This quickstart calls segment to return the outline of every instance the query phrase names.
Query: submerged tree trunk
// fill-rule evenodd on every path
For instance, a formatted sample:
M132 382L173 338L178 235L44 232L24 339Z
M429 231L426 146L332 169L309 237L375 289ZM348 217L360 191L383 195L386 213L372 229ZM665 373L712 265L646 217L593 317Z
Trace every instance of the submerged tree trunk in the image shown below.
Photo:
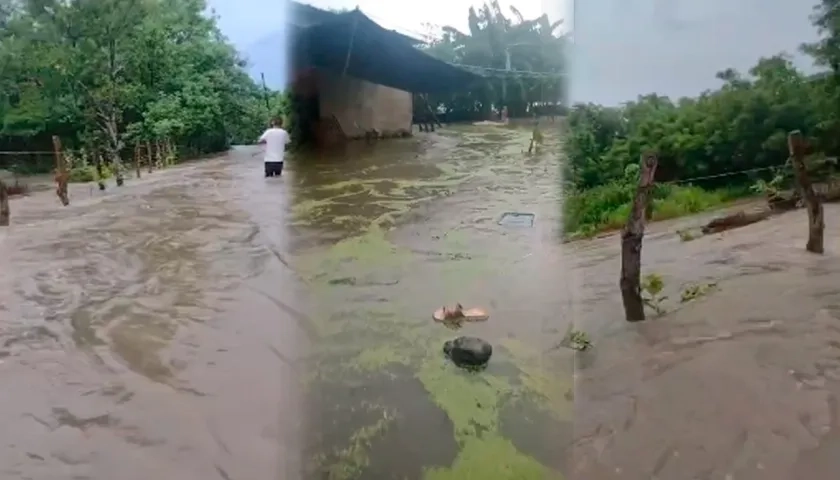
M137 179L141 179L141 157L142 153L141 152L141 148L139 144L136 144L134 150L134 157L133 162L134 160L135 174Z
M644 232L647 207L650 201L650 195L654 181L654 176L658 161L656 155L652 153L647 153L642 156L639 184L633 202L630 216L622 234L622 242L620 285L626 320L632 322L645 320L644 303L641 294L641 251Z
M820 254L824 253L824 215L822 202L814 191L813 186L808 175L805 163L805 146L801 132L797 130L789 133L788 138L788 146L796 177L808 214L808 240L805 247L807 251Z
M100 191L104 191L106 188L103 170L103 163L101 153L97 151L94 153L96 174L97 174L97 181L98 187Z
M152 174L155 163L155 159L151 144L150 142L146 141L145 146L147 156L148 168L148 173Z
M58 136L53 136L52 139L56 164L55 180L57 185L56 190L57 195L64 206L68 206L70 202L69 200L68 189L69 174L66 162L62 152L62 148L60 140Z
M124 172L120 153L122 146L119 136L117 118L114 105L108 105L106 113L100 113L100 125L107 141L106 148L111 163L117 186L124 186Z
M0 179L0 226L10 226L10 214L9 195L7 187L5 183Z
M166 166L166 161L163 150L162 144L160 140L155 140L155 146L156 156L158 168L162 168Z

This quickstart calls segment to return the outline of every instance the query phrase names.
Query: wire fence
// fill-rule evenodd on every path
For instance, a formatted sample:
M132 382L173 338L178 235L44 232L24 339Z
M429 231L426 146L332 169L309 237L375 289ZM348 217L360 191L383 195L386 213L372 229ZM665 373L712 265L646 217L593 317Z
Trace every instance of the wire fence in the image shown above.
M5 170L17 175L24 175L44 173L49 172L54 169L55 163L55 154L51 151L0 151L0 170Z
M721 173L717 174L701 176L662 182L657 183L683 184L688 184L700 181L734 176L773 170L780 168L784 168L787 164L782 164L780 165L754 168L742 170Z
M451 65L480 74L485 77L504 78L511 78L515 79L522 78L551 79L561 79L567 77L567 74L563 72L537 71L506 69L487 67L474 65L455 63L450 62Z
M656 182L662 184L670 184L679 185L690 184L703 181L736 176L753 174L761 172L776 171L788 168L792 168L787 158L784 163L768 166L745 169L693 177L682 179L677 179L668 181ZM832 166L831 170L831 174L837 171L838 164L836 158L830 157L825 159L820 166L823 167L827 165Z

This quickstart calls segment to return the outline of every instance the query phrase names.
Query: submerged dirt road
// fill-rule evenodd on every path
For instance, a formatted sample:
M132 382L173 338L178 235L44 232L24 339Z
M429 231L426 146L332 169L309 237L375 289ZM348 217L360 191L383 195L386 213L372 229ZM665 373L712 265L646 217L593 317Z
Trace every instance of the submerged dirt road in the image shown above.
M528 131L484 127L447 129L442 134L380 144L343 155L292 159L282 179L265 181L254 148L237 148L228 156L153 174L102 195L87 185L72 187L73 205L62 209L49 191L13 201L13 226L0 232L0 315L0 369L8 387L0 395L0 478L180 479L411 478L545 478L558 468L555 435L570 439L571 362L559 378L538 352L562 327L550 305L557 283L544 276L559 259L555 252L557 145L549 142L542 154L528 157ZM454 301L491 308L491 321L464 329L496 343L491 369L480 375L465 375L443 361L440 344L456 334L430 321L433 309ZM505 210L536 213L535 228L501 227L496 221Z
M72 206L60 209L50 191L13 201L13 227L0 230L0 371L6 383L0 397L0 478L45 479L358 479L608 479L834 479L839 468L840 313L840 208L827 206L826 256L804 253L805 213L799 211L728 233L682 243L674 231L698 219L652 225L644 249L644 270L664 276L669 314L633 326L623 321L617 288L618 238L563 245L557 244L559 138L550 134L542 154L527 156L528 131L487 126L455 128L329 156L292 159L282 180L265 181L253 147L236 149L227 156L157 173L102 195L86 186L74 186ZM479 335L495 345L489 369L476 375L459 371L442 359L441 343L459 334ZM430 320L433 309L456 302L490 309L491 319L453 332ZM573 321L595 341L595 350L577 356L573 381L573 353L555 346ZM498 225L499 216L508 210L537 214L534 227ZM683 305L678 300L689 283L717 287Z
M301 413L299 378L290 365L305 344L300 322L306 307L293 277L272 252L285 248L283 214L286 185L265 182L258 175L258 164L237 155L157 173L102 195L87 185L73 185L71 207L61 208L51 191L12 201L13 225L0 231L0 373L5 385L0 394L0 479L128 479L299 478Z

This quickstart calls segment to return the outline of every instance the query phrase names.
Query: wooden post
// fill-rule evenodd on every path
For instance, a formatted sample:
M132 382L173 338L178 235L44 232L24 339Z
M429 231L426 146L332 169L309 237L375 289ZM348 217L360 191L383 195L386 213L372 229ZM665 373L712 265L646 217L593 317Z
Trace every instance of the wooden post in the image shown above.
M10 213L9 196L7 187L5 183L0 179L0 227L6 226L10 226Z
M60 140L58 136L52 136L52 141L54 149L54 153L56 162L56 171L55 180L57 184L56 193L63 205L68 206L70 202L68 192L68 187L69 173L67 170L67 166L62 152L62 148Z
M806 246L807 251L820 254L824 253L824 215L822 202L813 190L813 186L808 175L805 163L805 145L803 137L800 131L796 130L789 133L788 138L789 153L793 164L797 182L801 191L808 215L808 240Z
M645 321L644 303L641 294L641 251L646 217L645 213L650 200L650 195L654 182L654 177L658 161L657 156L653 153L644 153L641 159L641 167L639 183L628 221L622 233L622 241L620 287L627 322Z
M140 166L141 162L140 160L141 156L141 149L139 144L136 144L134 151L134 160L135 174L137 179L141 179L141 170Z

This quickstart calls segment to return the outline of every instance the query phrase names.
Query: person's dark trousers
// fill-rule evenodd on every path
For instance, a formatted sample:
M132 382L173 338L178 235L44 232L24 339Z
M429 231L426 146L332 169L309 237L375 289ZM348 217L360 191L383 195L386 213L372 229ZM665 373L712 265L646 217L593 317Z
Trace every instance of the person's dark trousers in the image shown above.
M283 168L283 162L265 162L265 177L268 178L268 177L281 176Z

